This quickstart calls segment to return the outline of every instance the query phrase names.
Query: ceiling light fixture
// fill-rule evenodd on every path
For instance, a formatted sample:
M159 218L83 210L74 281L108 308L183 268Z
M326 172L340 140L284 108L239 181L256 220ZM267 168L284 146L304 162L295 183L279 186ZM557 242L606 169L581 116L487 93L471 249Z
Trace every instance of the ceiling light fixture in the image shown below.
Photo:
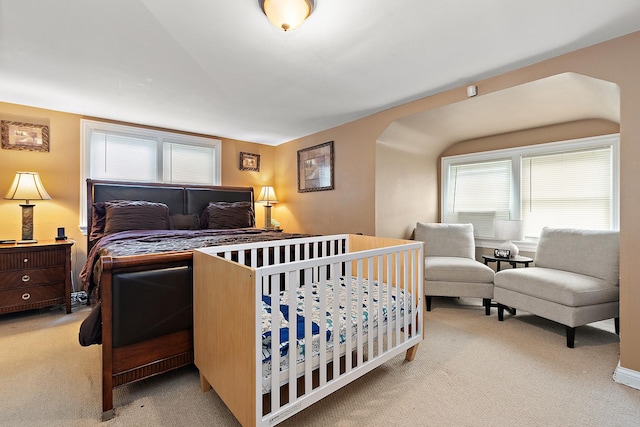
M259 0L260 7L271 23L278 28L286 32L294 29L301 25L304 21L313 11L315 4L315 0Z

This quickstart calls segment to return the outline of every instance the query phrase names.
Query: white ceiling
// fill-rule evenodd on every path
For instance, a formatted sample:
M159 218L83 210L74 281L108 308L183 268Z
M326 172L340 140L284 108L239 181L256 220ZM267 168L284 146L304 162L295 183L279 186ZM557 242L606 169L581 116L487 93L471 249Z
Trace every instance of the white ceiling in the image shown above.
M275 145L364 117L369 114L599 42L640 30L640 0L486 0L482 1L464 0L316 0L316 10L301 27L286 34L272 26L259 9L257 0L61 0L56 2L36 0L0 0L0 101L22 104L91 116Z

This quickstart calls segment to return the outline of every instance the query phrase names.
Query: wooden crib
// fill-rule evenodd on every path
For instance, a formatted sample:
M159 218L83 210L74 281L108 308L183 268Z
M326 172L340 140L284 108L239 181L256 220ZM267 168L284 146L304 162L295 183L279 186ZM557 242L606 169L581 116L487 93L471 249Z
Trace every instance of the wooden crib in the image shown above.
M406 360L413 360L419 343L423 340L423 244L419 242L357 235L334 235L308 238L214 247L196 250L193 255L194 277L194 341L195 363L199 370L203 392L213 388L243 426L274 425L286 419L370 371L396 355L406 351Z

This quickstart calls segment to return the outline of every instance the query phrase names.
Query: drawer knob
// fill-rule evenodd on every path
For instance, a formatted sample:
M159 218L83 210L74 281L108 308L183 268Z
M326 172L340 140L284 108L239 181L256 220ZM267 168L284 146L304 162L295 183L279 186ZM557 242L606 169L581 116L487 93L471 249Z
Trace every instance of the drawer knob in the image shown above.
M28 263L28 258L26 258L22 261L25 263Z
M25 293L22 295L22 299L26 301L26 300L30 299L31 295L29 293Z
M22 276L21 280L24 282L28 282L30 280L30 276L29 275L26 275Z

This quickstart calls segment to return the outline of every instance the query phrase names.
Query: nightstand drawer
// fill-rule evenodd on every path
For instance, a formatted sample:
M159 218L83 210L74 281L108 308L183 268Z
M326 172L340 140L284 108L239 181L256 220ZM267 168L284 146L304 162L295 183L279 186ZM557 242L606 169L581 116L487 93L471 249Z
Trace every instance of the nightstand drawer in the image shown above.
M0 289L4 290L9 289L30 287L40 285L59 282L65 283L65 266L60 266L58 267L4 271L0 271Z
M32 308L63 303L65 288L64 282L46 285L30 287L21 289L0 290L0 313L19 310L21 306L25 308Z
M0 270L12 270L63 265L66 261L65 256L65 251L64 247L54 249L44 250L38 248L35 250L23 250L11 253L4 253L0 254Z

